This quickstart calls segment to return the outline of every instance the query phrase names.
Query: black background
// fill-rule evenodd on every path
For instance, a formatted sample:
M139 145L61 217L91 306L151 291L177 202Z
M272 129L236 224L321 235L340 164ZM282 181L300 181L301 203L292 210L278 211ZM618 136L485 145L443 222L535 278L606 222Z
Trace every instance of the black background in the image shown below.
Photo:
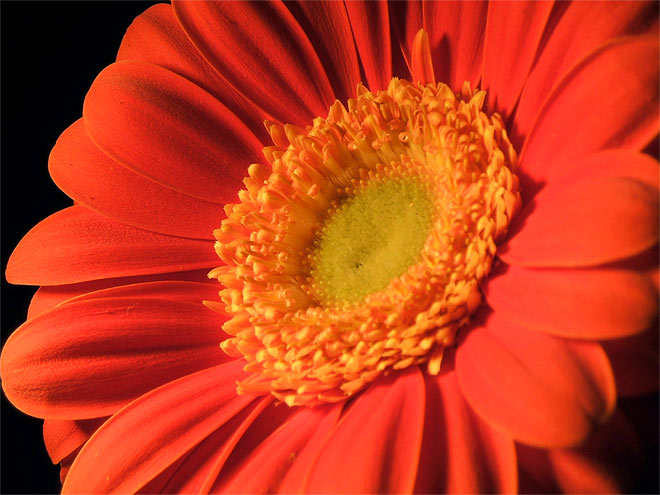
M39 221L58 210L71 205L71 201L51 182L47 170L47 160L51 149L60 133L81 116L84 96L95 77L103 68L113 62L123 35L134 18L155 2L39 2L2 0L0 4L1 28L1 182L2 270L3 274L10 253L24 234ZM1 452L0 493L59 493L59 468L52 465L43 446L42 421L22 414L12 407L3 396L1 414ZM11 332L22 323L34 288L12 286L6 283L3 275L1 316L3 345Z

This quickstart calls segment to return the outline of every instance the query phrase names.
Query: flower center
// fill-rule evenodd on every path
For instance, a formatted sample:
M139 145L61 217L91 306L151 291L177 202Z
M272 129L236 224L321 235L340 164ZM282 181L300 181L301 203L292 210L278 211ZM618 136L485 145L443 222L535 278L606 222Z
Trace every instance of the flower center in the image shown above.
M420 258L421 250L431 229L432 203L425 188L417 180L394 180L371 184L357 192L334 212L321 230L320 241L312 257L312 277L319 288L319 299L324 302L357 302L367 295L384 289L391 280L401 275Z
M270 166L251 164L237 204L225 206L227 218L216 232L216 251L225 264L209 273L226 287L219 294L231 318L222 326L228 337L220 345L231 356L244 356L251 376L237 385L239 393L271 393L290 405L343 401L382 374L425 362L430 373L439 373L443 350L454 343L455 334L481 304L480 281L488 274L496 249L520 203L518 179L511 171L517 159L499 115L482 113L485 91L472 91L467 82L459 95L443 84L420 85L393 79L386 91L371 93L361 86L346 107L336 101L326 118L317 117L305 130L291 125L267 124L275 146L263 149Z

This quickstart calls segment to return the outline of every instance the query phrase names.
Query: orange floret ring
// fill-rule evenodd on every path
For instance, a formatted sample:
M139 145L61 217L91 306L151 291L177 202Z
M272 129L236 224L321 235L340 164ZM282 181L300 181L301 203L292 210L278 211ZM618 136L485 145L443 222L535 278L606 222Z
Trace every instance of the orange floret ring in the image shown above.
M325 119L319 117L305 129L290 125L267 124L274 146L263 149L270 166L252 164L238 203L224 207L228 217L215 232L217 253L225 264L209 273L227 287L219 293L223 303L207 302L210 307L227 312L233 317L222 327L230 336L220 345L228 355L245 357L251 377L237 385L239 393L270 393L291 406L344 400L387 371L425 362L431 375L439 372L443 350L454 343L457 330L466 323L481 303L480 281L489 273L496 250L521 202L518 179L512 171L518 159L499 115L487 116L482 110L485 91L472 91L467 82L458 96L446 84L415 84L394 78L386 90L373 93L361 86L346 108L337 100Z

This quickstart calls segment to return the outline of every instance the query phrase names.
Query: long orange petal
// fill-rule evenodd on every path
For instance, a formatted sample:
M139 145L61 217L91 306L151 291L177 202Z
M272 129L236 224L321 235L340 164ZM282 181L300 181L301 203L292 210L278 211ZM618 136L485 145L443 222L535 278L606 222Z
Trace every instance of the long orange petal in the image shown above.
M16 407L34 416L55 419L88 419L112 414L127 403L154 388L176 378L230 359L219 349L220 329L225 318L197 303L183 302L156 297L91 297L64 304L25 323L6 341L1 358L2 385L6 395Z
M512 323L533 330L569 338L584 339L605 339L625 337L646 330L656 317L658 311L657 292L648 274L613 268L557 269L528 269L510 265L492 276L485 287L486 300L495 311Z
M486 322L486 328L478 328L470 333L458 349L456 359L456 372L461 389L470 405L491 425L506 431L519 441L542 447L567 447L581 443L595 429L605 423L614 410L616 398L614 378L606 355L597 343L564 340L495 320L493 314Z
M555 86L576 64L607 41L620 36L635 35L650 32L653 27L657 28L658 12L653 2L604 2L578 1L558 4L563 9L552 30L547 33L542 45L542 50L523 89L515 120L517 133L524 136L529 132L531 124Z
M213 489L213 493L268 493L279 492L283 480L292 467L298 460L299 455L303 452L308 442L317 434L329 432L338 418L342 405L308 408L300 408L292 411L293 415L276 430L253 449L237 461L231 470L223 471ZM334 416L335 422L327 420L326 416Z
M165 469L173 462L243 410L255 398L236 395L235 380L240 379L245 375L242 369L244 362L234 361L192 374L158 388L139 398L106 422L86 444L79 454L68 475L63 487L63 493L133 493ZM98 458L104 459L99 465Z
M105 289L127 285L161 281L185 281L201 283L209 286L211 290L218 290L217 280L208 280L208 270L173 273L106 279L72 284L40 287L32 298L28 311L27 320L31 319L49 310L62 303L75 297ZM213 297L206 296L207 300Z
M424 28L429 34L434 67L437 81L446 82L453 90L460 91L465 80L470 82L473 88L477 87L482 75L483 52L484 42L486 35L486 23L488 7L488 2L474 2L433 1L423 3Z
M284 409L273 409L273 399L269 395L256 400L191 451L183 455L181 459L142 488L140 492L145 494L156 493L209 493L220 472L247 432L252 430L255 423L266 421L271 424L276 425L281 422L281 417L292 413Z
M533 198L515 221L521 224L518 232L514 227L506 244L498 250L498 255L507 263L523 266L542 267L560 266L565 267L597 265L629 257L644 251L658 242L658 162L647 155L627 150L611 150L590 155L570 165L561 176L553 180Z
M357 86L361 79L358 57L347 12L341 1L329 2L311 2L303 0L287 2L286 6L291 11L311 42L321 61L322 65L333 88L336 98L345 103L349 97L354 97Z
M466 402L459 387L454 370L444 371L449 362L449 356L444 356L443 361L443 372L437 376L426 375L427 397L423 447L417 481L415 488L415 493L517 493L517 466L514 442L510 436L493 428L479 417Z
M74 206L55 213L38 224L23 238L12 254L8 262L6 276L9 283L32 285L62 285L106 278L186 271L215 267L219 262L213 248L213 243L209 241L195 240L157 234L125 225L104 217L81 206Z
M482 88L488 92L487 102L490 109L501 113L506 120L514 108L533 62L553 5L553 1L496 2L488 2L488 10L483 51L483 69Z
M178 192L151 180L121 165L100 151L86 135L82 118L70 126L59 138L49 157L49 171L54 182L70 197L78 203L122 223L158 233L211 240L213 231L226 215L218 203L201 200Z
M305 491L316 493L406 493L412 491L415 481L421 446L424 421L424 402L425 394L423 377L418 367L414 367L402 372L393 373L374 382L352 405L339 422L312 468Z
M204 58L194 46L176 19L172 6L167 4L158 4L152 6L136 18L126 31L117 54L117 61L126 60L135 60L148 62L167 69L189 80L214 96L235 114L264 142L269 142L269 137L262 122L272 117L246 99L239 90L234 89Z
M658 116L658 40L655 36L621 38L601 47L572 69L556 87L538 113L538 117L531 127L520 156L520 168L537 181L543 181L562 166L601 149L618 148L637 150L643 149L658 132L660 124Z
M411 55L411 74L414 82L419 82L423 84L435 83L435 79L432 59L430 49L428 34L423 30L419 30L413 40Z
M315 116L326 114L334 99L334 93L314 48L301 27L283 2L196 2L178 1L173 4L176 17L191 40L204 57L230 84L258 106L281 122L307 126Z
M387 88L392 76L392 58L388 2L384 0L368 1L359 0L345 2L346 9L351 23L354 38L366 77L367 84L371 91L383 90Z
M120 163L166 186L193 197L222 204L235 201L247 169L251 163L263 160L261 152L263 145L238 117L214 97L188 80L168 70L149 63L137 61L121 61L108 66L97 76L86 97L83 108L83 117L87 134L102 151Z

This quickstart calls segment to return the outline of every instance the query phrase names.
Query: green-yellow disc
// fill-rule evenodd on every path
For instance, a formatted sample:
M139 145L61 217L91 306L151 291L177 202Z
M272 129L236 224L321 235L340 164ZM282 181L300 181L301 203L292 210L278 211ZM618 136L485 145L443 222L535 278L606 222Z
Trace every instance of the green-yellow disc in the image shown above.
M411 266L420 260L421 251L431 231L433 216L432 202L426 190L415 178L389 180L369 185L341 205L323 226L312 259L312 276L321 293L321 298L328 302L357 302L372 293L385 289L391 280L403 274Z

